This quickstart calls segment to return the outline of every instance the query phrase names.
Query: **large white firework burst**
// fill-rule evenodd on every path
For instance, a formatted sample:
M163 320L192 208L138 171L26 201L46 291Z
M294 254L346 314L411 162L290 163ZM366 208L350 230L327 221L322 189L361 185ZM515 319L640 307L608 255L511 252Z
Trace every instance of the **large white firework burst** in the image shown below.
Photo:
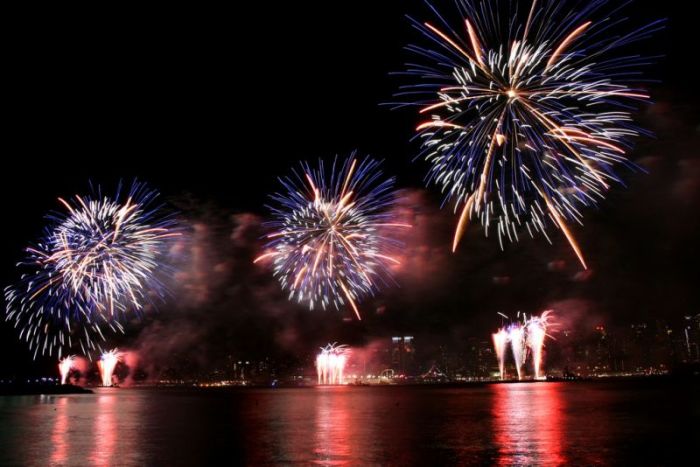
M272 259L275 274L284 289L289 291L289 299L307 303L312 310L316 305L326 310L329 306L338 309L349 303L360 320L360 314L356 302L361 298L374 292L380 284L390 278L390 267L399 262L391 255L397 245L393 230L408 226L395 221L391 210L396 198L393 179L383 179L378 162L369 158L358 161L353 155L342 162L335 160L328 171L322 160L316 169L302 163L302 172L281 180L286 192L272 196L275 203L271 208L274 218L268 225L272 231L267 236L266 253L255 260Z
M121 187L113 198L105 196L76 196L71 200L58 199L66 210L48 215L49 223L41 240L26 250L28 256L18 265L26 270L18 284L5 288L6 308L6 320L13 321L21 339L28 343L35 356L39 353L51 355L56 348L59 358L65 350L80 350L87 355L92 349L100 349L100 342L106 340L104 330L123 332L122 322L127 313L138 313L156 297L161 298L165 290L159 276L168 270L164 260L174 238L180 235L173 216L162 210L163 206L155 202L159 193L135 181L130 190L123 195Z
M456 29L433 8L439 23L413 21L415 27L434 43L432 47L408 47L421 58L421 64L410 64L406 74L419 77L422 82L405 87L397 95L411 98L407 105L418 105L425 120L416 127L422 141L421 156L431 164L428 180L439 186L460 215L453 242L454 251L470 219L478 218L486 231L495 230L502 247L504 238L517 242L519 230L547 235L548 223L562 230L585 269L585 259L569 228L568 221L582 222L582 207L594 205L618 179L614 172L618 165L631 165L626 156L632 138L640 132L632 123L631 104L648 99L648 95L630 82L641 82L635 69L649 61L627 50L627 46L660 28L659 21L621 36L613 32L621 27L612 12L604 13L605 0L587 2L543 0L529 2L457 0L462 24Z

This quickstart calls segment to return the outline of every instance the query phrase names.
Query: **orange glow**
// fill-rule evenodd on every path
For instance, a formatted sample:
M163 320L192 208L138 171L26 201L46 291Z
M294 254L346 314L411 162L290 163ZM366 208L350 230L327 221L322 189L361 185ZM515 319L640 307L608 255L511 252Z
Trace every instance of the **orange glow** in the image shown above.
M467 58L471 61L477 63L481 63L475 59L468 53L457 44L449 37L445 34L430 24L426 22L425 26L439 36Z
M422 108L419 112L421 114L429 112L438 108L444 107L449 105L458 104L465 101L473 99L483 98L488 95L484 94L475 94L469 96L461 97L457 99L453 99L444 101ZM461 90L464 88L459 88L457 89Z
M566 48L566 47L588 28L592 22L588 21L576 29L566 37L552 55L546 65L545 71L549 69L557 60L559 56Z
M72 213L70 214L74 213L73 209L72 208L69 203L68 203L63 199L59 197L58 200L60 202Z
M419 124L415 131L419 131L429 127L446 127L458 129L462 129L461 126L449 123L442 121L439 120L435 121L429 121Z
M266 253L254 259L253 263L255 264L262 260L266 258L275 256L278 253L276 252L268 252L270 253Z
M348 171L343 187L342 191L340 195L341 201L340 203L342 206L343 202L342 200L345 198L345 193L349 182L354 172L356 165L356 159L353 159L350 169Z
M297 275L297 276L292 287L294 289L296 289L298 285L305 273L307 269L307 268L306 264L299 272Z
M325 248L325 239L324 241L320 248L319 248L315 258L312 270L312 274L316 272L318 264Z
M308 173L305 173L306 178L314 194L314 200L317 201L319 197L319 192L316 187L311 177Z
M477 210L478 212L481 202L482 204L486 184L488 171L490 170L492 156L498 137L505 113L505 108L499 118L490 143L484 164L484 168L481 175L480 183L476 199L477 205Z
M361 316L355 302L350 295L350 294L346 287L342 281L338 281L345 294L353 309L357 317L360 322L362 320Z
M454 253L465 231L468 224L469 217L469 213L473 204L473 195L468 198L457 225L454 236L453 240L452 251Z
M580 248L574 237L561 217L558 212L546 198L545 199L546 203L549 210L552 214L555 220L563 232L582 265L584 269L588 269Z
M531 6L525 26L523 36L523 41L526 41L530 26L537 2L537 0L533 0Z
M626 152L619 147L601 140L591 137L583 136L563 135L552 135L553 137L561 139L562 138L566 138L577 141L583 141L598 145L603 146L620 153L624 154Z
M467 18L465 21L468 32L472 46L478 62L481 66L485 66L484 65L481 48L476 32Z

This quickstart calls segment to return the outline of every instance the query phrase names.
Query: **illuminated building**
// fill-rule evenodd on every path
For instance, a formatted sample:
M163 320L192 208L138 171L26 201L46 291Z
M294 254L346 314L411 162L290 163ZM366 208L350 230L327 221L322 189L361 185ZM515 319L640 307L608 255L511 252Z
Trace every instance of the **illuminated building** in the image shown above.
M400 375L412 374L415 370L415 353L414 336L400 336L398 337L392 337L391 358L391 366Z

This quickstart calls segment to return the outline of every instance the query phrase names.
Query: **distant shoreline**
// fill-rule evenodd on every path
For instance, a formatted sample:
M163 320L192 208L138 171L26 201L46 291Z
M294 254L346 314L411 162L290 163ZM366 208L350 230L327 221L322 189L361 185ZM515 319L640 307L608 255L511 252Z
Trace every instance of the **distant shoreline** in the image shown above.
M34 395L52 395L75 394L93 394L92 390L70 384L62 385L36 384L4 384L0 386L0 396Z
M276 386L258 384L207 386L192 384L135 384L126 389L189 390L208 392L243 391L259 389L328 389L345 387L364 388L447 388L455 389L483 387L491 385L550 383L595 383L618 382L681 382L694 383L700 381L700 378L689 376L684 377L672 375L650 375L646 376L637 375L633 376L617 376L574 378L573 379L552 377L540 380L511 380L432 382L409 382L374 384L351 383L339 385L288 385L280 384ZM0 386L0 396L45 395L94 394L93 389L72 385L26 384L6 384Z
M509 380L430 382L406 382L367 384L351 382L347 384L335 385L295 384L278 384L274 386L265 384L227 385L200 385L195 383L187 384L138 384L130 386L131 388L154 389L188 389L214 392L231 390L235 391L239 390L243 391L255 389L302 389L350 387L363 388L397 388L401 387L422 388L467 388L482 387L491 385L516 384L557 383L590 383L623 382L699 382L700 378L696 377L669 375L636 375L632 376L615 376L575 378L551 378L539 380Z

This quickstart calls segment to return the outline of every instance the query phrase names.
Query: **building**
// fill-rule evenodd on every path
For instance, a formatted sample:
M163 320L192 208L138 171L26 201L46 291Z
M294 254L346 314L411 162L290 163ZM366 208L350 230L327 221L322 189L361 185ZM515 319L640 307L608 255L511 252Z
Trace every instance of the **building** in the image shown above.
M416 371L414 336L399 336L397 337L392 337L391 354L391 367L398 375L413 375Z

